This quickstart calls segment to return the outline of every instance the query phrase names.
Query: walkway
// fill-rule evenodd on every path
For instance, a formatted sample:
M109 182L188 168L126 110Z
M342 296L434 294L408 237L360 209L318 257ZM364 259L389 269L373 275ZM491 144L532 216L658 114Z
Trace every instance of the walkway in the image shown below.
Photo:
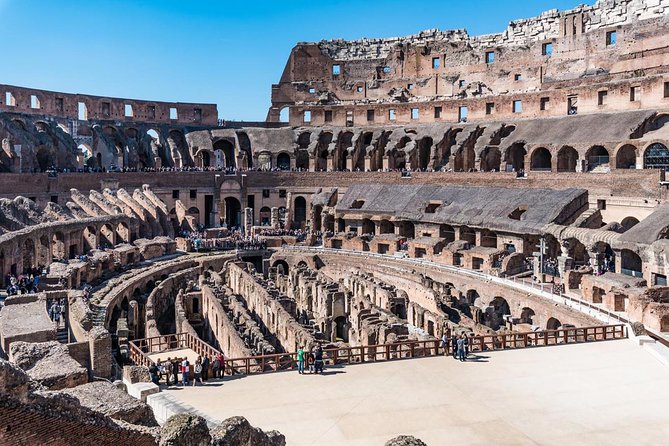
M295 372L243 377L210 383L202 387L168 390L167 393L217 419L243 414L255 426L282 431L291 446L320 445L378 446L399 433L416 435L431 446L452 444L541 445L664 445L669 435L669 412L665 409L669 396L669 370L630 340L486 353L478 362L461 363L442 357L352 366L327 370L327 376L300 376Z

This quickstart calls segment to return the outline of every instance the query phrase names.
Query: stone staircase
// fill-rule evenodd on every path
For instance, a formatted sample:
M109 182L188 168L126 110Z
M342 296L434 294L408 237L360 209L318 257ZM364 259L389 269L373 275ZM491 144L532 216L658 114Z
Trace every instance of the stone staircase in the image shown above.
M69 339L68 338L68 328L65 326L61 326L63 327L58 328L56 332L56 340L59 342L63 344L68 344Z
M102 306L96 305L91 305L92 315L92 320L93 326L104 326L106 318L106 308Z

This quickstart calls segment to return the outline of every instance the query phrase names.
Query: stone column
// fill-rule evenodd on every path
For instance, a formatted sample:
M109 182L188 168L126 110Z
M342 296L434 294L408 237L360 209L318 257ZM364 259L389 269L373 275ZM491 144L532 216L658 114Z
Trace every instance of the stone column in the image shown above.
M89 347L91 370L91 374L96 377L108 378L112 378L112 339L110 333L102 327L94 327L89 334Z
M272 228L277 229L275 228L279 228L280 224L279 223L279 216L278 207L272 207L271 210L271 221L270 223Z
M314 172L316 171L316 157L314 156L310 156L309 159L309 171Z
M284 225L286 229L292 229L293 217L293 206L292 208L293 201L292 196L292 192L287 192L286 201L285 221L285 225Z
M327 165L326 170L329 171L334 171L335 169L334 162L334 158L332 155L328 155L327 158Z
M251 233L254 221L253 220L253 208L247 207L245 209L244 207L243 222L242 221L243 226L245 235L251 235Z
M389 168L389 157L386 155L383 156L382 165L382 169L384 170L388 170Z
M365 171L371 170L371 157L367 155L365 156L364 157L364 167Z

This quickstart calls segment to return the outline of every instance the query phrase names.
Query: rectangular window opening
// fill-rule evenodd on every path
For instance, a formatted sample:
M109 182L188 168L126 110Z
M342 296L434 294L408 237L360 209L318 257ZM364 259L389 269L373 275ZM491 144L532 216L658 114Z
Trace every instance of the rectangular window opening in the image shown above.
M664 98L669 98L669 82L664 82Z
M440 66L440 58L438 57L433 57L432 60L432 68L434 69L438 69Z
M31 95L30 100L31 103L30 106L33 109L39 109L41 108L41 104L38 97L35 95Z
M460 106L459 109L458 118L459 122L467 122L468 114L468 107L464 106Z
M407 90L413 90L414 86L414 84L410 83L408 84L407 85Z
M196 199L197 197L197 190L195 189L190 189L189 192L190 199Z
M598 94L598 105L601 106L605 105L606 103L607 98L608 94L608 91L599 91Z
M417 108L412 108L411 111L411 118L412 120L416 120L419 119L419 109Z
M178 199L179 197L179 190L173 190L172 193L172 198L174 199Z
M335 76L339 76L341 73L341 67L339 64L336 64L332 65L332 75Z
M6 92L5 99L5 104L8 106L12 106L12 107L16 106L16 100L15 98L11 92Z
M490 115L494 113L495 105L494 103L486 103L486 115Z
M547 56L551 56L553 51L553 43L549 42L548 43L544 43L542 46L542 55Z
M177 120L178 118L178 113L176 108L172 107L169 110L170 120Z
M305 110L303 114L303 120L306 124L307 123L311 122L311 111L307 110Z
M517 73L517 74L514 75L514 80L517 81L521 81L522 79L522 75Z
M540 109L541 111L545 111L550 109L550 98L548 97L544 97L540 99Z
M495 55L494 51L487 51L485 55L486 64L492 64L495 60Z
M513 113L522 113L522 101L520 100L514 100L513 103Z
M362 86L357 86L357 92L360 93L364 92L364 87Z
M440 119L442 114L442 110L443 110L441 106L438 106L434 108L434 118L436 119Z
M310 94L314 94L316 93L316 89L312 87L310 89L309 87L309 92Z
M78 106L78 119L82 121L88 120L88 111L85 103L79 101Z
M606 33L606 45L609 46L614 46L617 42L617 32L615 31L610 31Z
M367 121L370 122L374 121L375 119L375 111L372 109L368 110L367 111Z
M396 110L394 109L390 109L389 112L389 120L391 121L395 121L396 119Z
M641 92L641 87L639 86L632 86L630 90L630 101L635 102L640 100Z
M333 111L331 110L325 110L324 113L324 121L327 122L332 122L333 118Z
M124 107L124 116L127 117L133 117L133 109L131 104L125 104Z

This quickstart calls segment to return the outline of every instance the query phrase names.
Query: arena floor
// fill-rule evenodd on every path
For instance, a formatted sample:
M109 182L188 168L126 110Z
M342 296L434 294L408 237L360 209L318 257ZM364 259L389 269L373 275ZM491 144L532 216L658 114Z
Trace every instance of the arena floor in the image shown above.
M392 437L402 434L416 435L430 446L483 444L512 445L664 445L669 435L669 369L630 340L489 353L475 361L463 363L444 357L362 365L329 369L324 376L302 376L294 372L245 377L209 383L203 387L169 390L175 397L220 420L242 414L254 425L265 430L277 429L286 436L288 445L368 445L381 446Z

